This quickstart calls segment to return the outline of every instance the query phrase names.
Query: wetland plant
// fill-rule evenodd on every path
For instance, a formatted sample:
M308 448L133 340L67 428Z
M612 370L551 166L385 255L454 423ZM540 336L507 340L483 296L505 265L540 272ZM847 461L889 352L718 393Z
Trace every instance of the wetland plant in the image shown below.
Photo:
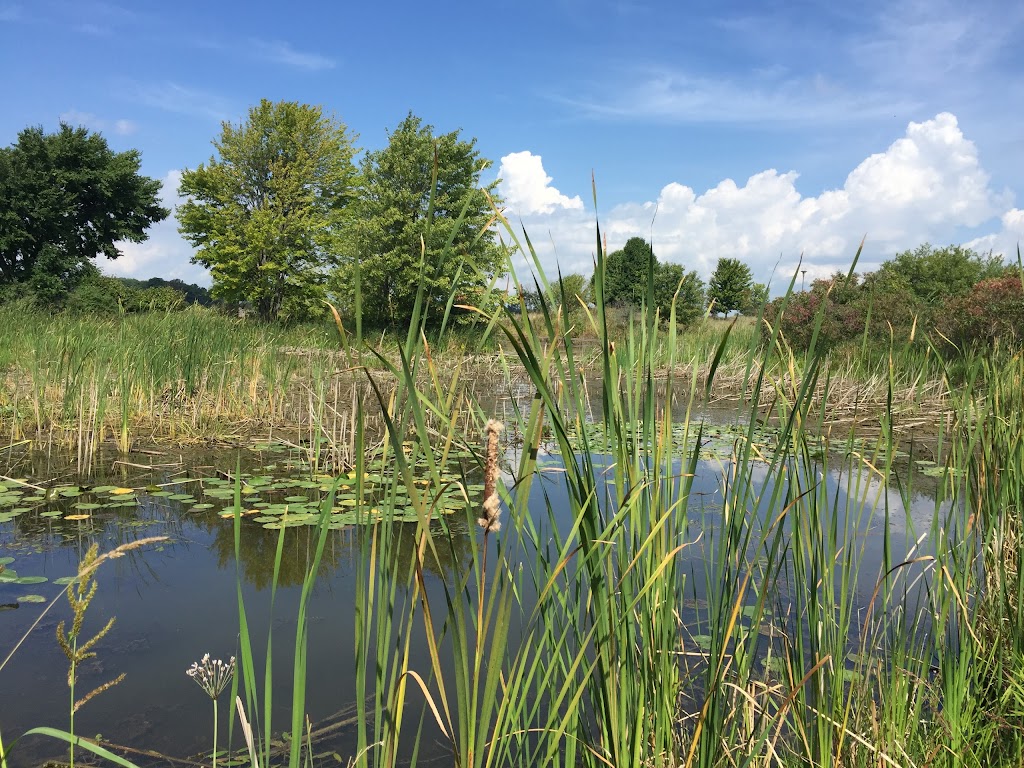
M207 652L200 662L195 662L186 670L186 674L195 681L211 700L213 705L213 738L212 767L216 768L217 760L218 716L219 712L218 699L228 684L234 677L236 661L234 655L226 663L219 659L211 659Z
M74 722L75 715L82 706L96 696L123 681L124 673L75 700L78 667L85 661L96 656L93 647L109 633L117 618L112 616L93 637L86 640L82 640L82 627L86 612L98 588L94 575L99 558L98 544L93 543L79 564L77 579L68 589L67 594L73 616L70 629L65 632L65 623L62 619L56 627L56 636L59 646L69 661L69 669L67 680L70 691L69 733L72 738L70 749L70 766L74 768L75 755Z

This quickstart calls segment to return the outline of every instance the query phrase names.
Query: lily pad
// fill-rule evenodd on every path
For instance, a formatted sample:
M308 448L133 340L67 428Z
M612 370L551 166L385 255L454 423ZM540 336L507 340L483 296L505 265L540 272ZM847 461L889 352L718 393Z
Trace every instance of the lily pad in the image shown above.
M41 576L22 576L24 577L19 577L13 580L13 583L21 585L26 585L44 583L48 581L47 577Z

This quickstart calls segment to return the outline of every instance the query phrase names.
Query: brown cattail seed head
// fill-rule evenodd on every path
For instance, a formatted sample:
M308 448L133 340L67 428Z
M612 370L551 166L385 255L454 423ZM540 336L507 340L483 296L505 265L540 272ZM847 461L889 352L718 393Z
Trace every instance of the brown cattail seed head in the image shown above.
M497 484L500 474L500 469L498 460L499 444L499 437L504 427L502 422L492 419L487 422L485 429L487 439L483 515L478 519L478 523L487 533L500 531L500 502L497 491Z

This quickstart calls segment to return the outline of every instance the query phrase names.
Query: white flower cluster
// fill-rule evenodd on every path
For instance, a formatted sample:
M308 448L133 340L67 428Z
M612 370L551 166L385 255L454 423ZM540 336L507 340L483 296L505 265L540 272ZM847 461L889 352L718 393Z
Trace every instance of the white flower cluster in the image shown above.
M218 698L234 674L235 666L235 656L226 663L218 659L212 660L207 652L200 662L194 662L186 672L207 694L212 699Z

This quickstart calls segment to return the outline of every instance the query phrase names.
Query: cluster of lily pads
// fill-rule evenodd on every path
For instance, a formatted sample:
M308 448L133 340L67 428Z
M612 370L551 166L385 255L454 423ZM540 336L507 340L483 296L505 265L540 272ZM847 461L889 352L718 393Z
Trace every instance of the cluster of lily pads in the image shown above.
M320 474L310 478L280 477L267 473L243 473L238 476L240 507L235 506L236 477L215 477L201 479L199 492L206 503L194 503L192 510L218 508L218 516L233 519L238 512L244 517L271 530L317 524L321 517L322 506L335 491L328 526L335 529L390 520L397 522L417 521L418 517L407 486L392 477L380 464L365 472L360 479L354 470L339 476ZM483 484L465 484L452 472L442 474L440 487L435 487L431 480L424 478L413 480L433 518L463 509L483 491Z
M390 520L401 522L418 520L410 489L394 473L393 464L378 453L369 456L360 479L353 470L339 475L317 472L307 458L275 455L284 450L278 445L257 445L249 458L269 458L277 460L242 472L214 472L207 476L146 478L151 484L133 488L116 485L56 485L44 488L23 480L0 483L0 525L26 513L53 521L87 521L95 515L107 517L113 510L172 502L186 514L203 513L230 519L240 512L244 519L271 529L318 524L323 506L334 492L328 525L335 529ZM415 489L431 517L442 517L479 501L484 485L465 481L461 463L471 455L467 451L447 453L447 461L436 480L427 478L423 465L415 464ZM236 506L236 488L241 502Z
M94 510L110 507L136 507L138 503L135 489L109 485L90 487L75 485L59 485L48 488L13 482L0 483L0 523L8 522L25 513L36 511L40 518L59 518L71 520L84 520L89 518ZM84 496L95 499L91 501L80 500Z
M27 586L47 582L47 577L28 575L20 577L16 571L7 567L16 560L13 556L0 557L0 585ZM15 607L20 603L46 602L46 598L36 594L24 594L16 597L13 603L0 603L0 608Z
M755 423L752 431L747 424L721 424L707 422L700 429L700 445L698 458L702 461L727 460L736 449L737 441L750 441L753 454L768 460L778 448L780 428ZM890 460L902 462L911 458L907 452L899 448L882 445L870 437L850 436L843 438L816 436L809 450L810 459L822 460L828 453L845 457L863 457L880 469ZM603 445L611 445L616 436L609 435L603 422L588 422L570 431L570 436L581 448L584 430L590 449L600 451ZM670 434L671 448L678 455L686 455L693 447L698 435L698 425L692 422L688 424L680 422L672 425ZM949 474L957 475L963 473L927 459L915 459L914 463L917 471L924 476L935 478ZM629 425L635 441L641 439L639 425ZM551 445L552 452L558 452L558 445Z

